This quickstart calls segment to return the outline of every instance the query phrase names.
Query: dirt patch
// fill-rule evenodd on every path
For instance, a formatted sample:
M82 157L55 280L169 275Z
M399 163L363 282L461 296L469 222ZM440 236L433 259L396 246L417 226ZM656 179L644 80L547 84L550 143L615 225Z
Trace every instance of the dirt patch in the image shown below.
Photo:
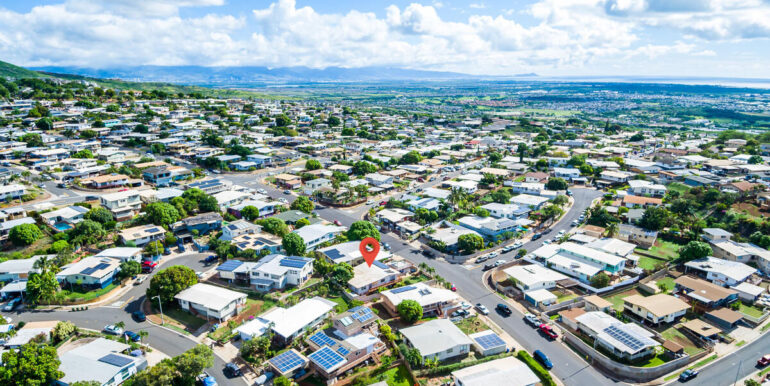
M762 211L756 205L749 203L737 203L732 205L732 209L736 211L741 213L745 213L755 217L770 217L770 213Z

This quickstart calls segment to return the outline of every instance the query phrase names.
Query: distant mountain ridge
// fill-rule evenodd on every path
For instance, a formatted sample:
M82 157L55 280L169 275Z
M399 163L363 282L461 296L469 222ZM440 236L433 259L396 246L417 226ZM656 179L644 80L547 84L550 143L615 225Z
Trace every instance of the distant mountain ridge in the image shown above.
M46 76L35 71L31 70L18 66L6 62L0 61L0 77L19 78L37 78L44 77Z
M47 73L72 74L97 78L117 78L130 81L153 82L163 82L205 85L226 85L256 83L291 82L346 82L369 81L428 80L489 79L499 79L502 77L479 76L460 73L406 69L393 67L374 67L352 68L330 67L323 69L316 69L305 67L268 68L255 66L235 67L173 66L130 66L100 69L64 66L45 66L32 69ZM524 74L521 76L537 76L533 74Z

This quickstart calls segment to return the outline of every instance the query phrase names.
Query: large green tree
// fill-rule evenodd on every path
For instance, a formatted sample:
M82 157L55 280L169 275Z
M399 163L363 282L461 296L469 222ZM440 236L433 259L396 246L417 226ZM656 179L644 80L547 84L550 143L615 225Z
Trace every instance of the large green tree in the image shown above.
M102 207L96 207L98 208L93 208L84 214L84 219L95 221L101 224L104 224L108 222L113 221L113 216L111 212L107 209Z
M42 237L43 234L38 227L34 224L20 224L10 229L9 236L9 240L16 246L26 246L31 244Z
M190 287L198 282L197 277L194 270L185 266L175 265L160 271L152 277L150 284L146 292L148 301L156 296L160 296L162 303L170 303L174 301L174 296L183 290Z
M713 253L712 249L707 243L700 241L690 241L689 243L679 249L680 260L687 261L693 260L709 256Z
M474 253L475 251L480 250L483 246L483 238L477 234L473 233L469 233L458 236L458 247L463 253L468 254Z
M368 221L362 220L353 223L347 232L347 238L352 241L355 240L362 240L367 237L372 237L380 241L380 233L372 223Z
M308 214L312 212L315 206L313 202L309 198L304 196L300 196L292 202L290 208L295 210L299 210Z
M141 265L139 262L132 260L127 260L120 263L120 268L119 275L122 277L131 277L137 275L141 272Z
M247 220L252 221L260 216L259 211L255 206L249 205L243 208L242 208L240 212L242 217L246 219Z
M56 380L64 376L64 373L58 370L60 363L58 358L56 349L48 345L31 342L22 346L17 350L11 350L7 351L2 354L2 366L0 366L0 384L9 385L44 386L51 384Z
M566 181L562 178L556 177L552 178L550 178L546 184L545 187L550 190L564 190L568 189L568 185Z
M314 170L321 169L322 165L321 165L320 161L319 161L315 159L310 159L306 161L305 165L305 169L308 170Z
M155 202L145 206L145 217L147 221L156 225L167 226L179 220L180 216L178 211L173 205L163 202Z
M55 273L51 270L44 268L41 273L34 272L29 274L26 289L26 295L25 300L31 304L37 304L43 301L49 301L54 298L59 288L59 284L55 277Z
M304 240L296 233L288 233L283 237L282 242L282 246L287 255L300 256L304 254L306 247Z
M423 313L423 309L421 305L415 300L408 299L403 301L397 305L397 311L400 317L407 323L411 324L416 322L422 317Z
M78 223L69 231L70 240L72 244L92 244L102 239L107 234L101 224L92 220L85 220Z
M648 207L644 212L642 216L639 221L639 225L647 230L658 231L664 228L669 220L669 214L667 209L663 207Z
M415 164L421 161L422 160L422 156L415 150L413 150L403 155L399 161L400 164Z
M288 233L289 231L288 227L284 221L278 218L271 217L266 219L259 221L259 223L262 227L263 231L273 234L277 236L282 237Z

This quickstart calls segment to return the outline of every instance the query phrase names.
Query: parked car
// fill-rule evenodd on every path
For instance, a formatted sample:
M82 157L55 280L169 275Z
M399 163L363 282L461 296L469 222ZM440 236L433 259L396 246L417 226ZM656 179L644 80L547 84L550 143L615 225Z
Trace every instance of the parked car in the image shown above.
M505 316L510 316L512 313L512 311L509 306L505 305L506 304L499 303L498 305L497 303L496 309L498 312Z
M266 372L261 375L256 379L255 384L260 386L264 385L274 377L274 373L270 371Z
M476 306L475 306L479 313L484 314L482 315L487 315L489 314L489 310L483 304L479 303L477 303Z
M551 239L547 239L542 242L544 243L542 244L547 245L552 243L552 240Z
M108 325L104 327L103 331L108 334L113 335L119 336L122 335L123 331L124 331L123 328L115 326L116 325Z
M14 310L21 304L21 298L14 298L4 305L3 310L5 312L10 312Z
M426 249L422 251L422 253L423 255L429 258L431 258L435 257L434 253L431 251L427 249Z
M204 372L199 375L198 376L196 380L196 384L204 386L218 386L216 379L212 376L205 372Z
M450 287L451 291L456 292L457 290L456 286L450 283Z
M516 248L512 245L504 247L501 249L502 253L507 253L515 249Z
M141 336L138 334L134 332L130 331L125 331L123 334L124 337L127 338L133 342L137 342L141 341Z
M525 313L524 318L525 322L529 324L533 327L539 327L541 323L538 317L533 314L529 313Z
M542 234L538 233L536 233L532 236L532 240L536 240L542 237Z
M475 261L475 263L481 263L487 260L489 257L485 255L481 256L479 256Z
M763 367L768 365L769 363L770 365L770 354L767 354L763 356L757 361L757 366Z
M487 271L492 269L496 267L495 266L494 264L486 264L482 269L483 271Z
M539 350L536 350L533 354L534 359L535 359L542 364L545 368L549 370L553 368L553 365L548 356Z
M381 244L384 249L389 251L391 248L389 244L385 242L382 242Z
M462 309L467 310L471 308L472 307L469 303L465 302L461 302L461 305L460 305Z
M224 369L223 368L223 373L229 378L233 378L242 376L241 370L240 369L236 364L231 362L232 363L227 363Z
M557 235L558 235L558 237L564 236L563 235L567 232L564 230L560 230Z
M541 324L539 327L539 331L548 338L550 339L554 339L558 338L558 335L549 324Z
M696 370L687 369L687 370L680 374L679 379L680 382L686 382L697 376L700 372Z
M180 243L176 246L178 246L178 251L179 253L183 253L185 252L185 248L183 244L181 243Z
M338 220L334 220L333 223L338 226L342 226L342 223Z
M204 259L203 263L207 265L210 264L214 263L218 261L218 256L214 255L209 255Z
M506 263L506 260L498 260L493 264L497 267Z
M487 255L489 259L490 259L494 258L498 256L498 253L496 252L492 252Z
M287 194L291 194L291 190L287 190L289 189L285 190L284 189L283 194L289 195Z
M461 310L454 311L451 315L452 318L459 317L464 318L470 315L470 313L466 310L461 309Z
M146 280L147 276L148 275L144 275L137 277L138 278L134 281L134 285L140 285Z
M138 322L142 322L146 321L146 315L141 311L137 311L139 310L135 311L132 314L133 319L137 321Z

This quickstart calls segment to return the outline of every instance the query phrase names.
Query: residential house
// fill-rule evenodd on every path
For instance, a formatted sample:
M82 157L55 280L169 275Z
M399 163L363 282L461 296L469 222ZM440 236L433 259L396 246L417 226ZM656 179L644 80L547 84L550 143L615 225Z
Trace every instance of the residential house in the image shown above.
M687 303L673 296L665 294L656 294L651 296L633 295L623 298L624 310L633 314L645 321L657 325L663 323L672 323L685 314L690 307Z
M473 343L455 324L446 319L436 319L415 326L401 329L400 332L408 346L417 349L424 360L431 359L436 359L440 361L444 361L458 357L466 356L470 351L470 347Z
M311 276L313 272L313 259L295 256L286 256L278 254L272 254L264 257L257 262L251 265L248 271L249 277L249 282L256 290L264 292L276 289L281 290L289 285L297 287L302 286Z
M306 250L312 251L313 250L325 242L331 241L338 235L345 231L347 228L334 225L316 224L311 224L298 229L293 230L292 232L298 234L303 240L306 246Z
M620 224L618 227L618 231L615 237L623 241L633 243L643 248L649 248L653 246L657 238L657 231L652 231L646 230L640 227L628 224Z
M537 210L543 207L549 200L549 198L534 195L526 194L520 194L512 197L509 201L510 203L518 205L522 207L529 208L532 210Z
M44 222L55 232L62 232L72 228L76 224L80 222L84 219L84 214L90 209L75 205L58 209L50 212L42 213L40 215Z
M362 295L370 293L380 288L396 283L399 279L401 275L398 271L379 261L375 261L370 265L367 263L362 263L355 266L353 271L354 275L348 282L348 286L352 292L358 295Z
M645 196L662 197L665 195L667 190L665 186L661 184L656 184L649 181L643 180L631 180L628 182L630 187L629 192L635 195L641 196Z
M531 210L526 207L522 207L516 204L502 204L493 202L493 203L486 204L480 207L489 211L490 216L498 218L506 218L511 220L515 220L527 218Z
M69 285L78 285L90 289L97 289L104 288L112 284L114 277L120 269L120 260L109 258L102 258L93 256L89 256L78 261L64 266L56 275L57 280L61 283L62 287Z
M219 213L213 212L199 214L186 218L170 226L175 232L186 231L195 234L204 235L210 232L221 229L223 218Z
M98 189L105 189L121 187L129 185L129 177L125 175L121 174L109 174L107 175L102 175L81 180L81 183L91 188Z
M383 306L393 315L398 315L396 308L403 300L414 300L422 306L423 312L423 316L427 317L434 316L440 316L444 317L450 313L459 306L458 301L459 298L456 293L450 290L442 288L431 287L421 282L411 285L380 292Z
M710 311L723 306L727 306L738 299L738 292L700 279L689 276L681 276L675 280L676 289L679 293L680 297L685 299L699 312Z
M538 264L531 264L527 265L515 265L504 270L503 272L508 275L517 288L525 292L540 289L550 289L556 287L557 282L568 279L568 277L556 271L547 268Z
M316 250L332 264L346 263L352 266L356 266L364 262L363 256L360 251L360 241L349 241ZM375 258L377 260L381 260L389 258L392 256L390 252L383 249L382 248Z
M754 268L741 262L726 260L709 256L704 258L691 261L685 263L685 273L692 273L713 283L720 286L735 286L746 281L750 277L758 271Z
M140 211L142 203L140 193L131 189L126 191L113 193L102 195L100 199L101 206L109 210L113 215L116 221L124 221L132 218Z
M36 262L46 255L39 255L24 259L11 259L1 262L0 263L0 282L6 283L21 280L26 280L30 272L40 272L40 269L36 268L35 267ZM54 256L46 256L49 258Z
M245 306L247 295L243 293L212 285L200 283L197 283L174 296L181 308L195 314L197 314L207 319L212 318L221 322L226 320L235 315Z
M234 239L239 236L247 234L249 235L253 235L261 232L261 228L260 226L243 219L239 219L230 223L222 229L222 235L219 240L229 241Z
M331 313L337 304L327 299L316 297L305 299L295 305L288 308L276 307L269 310L255 319L238 328L240 329L245 327L253 329L258 325L264 326L262 331L267 331L264 327L268 327L274 332L277 339L285 343L289 343L294 339L322 323ZM253 334L246 336L241 332L241 337L250 339L259 335Z
M24 185L18 184L11 184L9 185L4 185L0 186L0 200L7 201L12 200L19 199L26 194L26 189Z
M523 362L512 356L509 356L456 370L451 373L455 385L460 386L487 386L496 385L519 386L534 386L540 383L538 376Z
M93 382L103 386L120 385L139 371L147 367L147 359L141 355L136 356L124 354L131 349L128 344L103 338L87 338L78 341L68 350L59 353L59 369L64 375L52 384L57 385L71 385L76 383Z
M626 259L618 256L571 242L566 242L558 245L550 244L542 247L533 252L538 256L544 259L550 268L561 272L576 278L585 283L590 283L591 279L597 274L604 271L611 275L619 275L625 267Z
M605 349L617 358L630 361L654 355L656 347L661 345L653 339L654 333L634 323L623 323L610 315L599 311L592 311L576 317L578 329L595 340L595 344Z
M125 245L131 243L136 246L143 246L153 241L160 240L165 238L165 231L162 227L150 224L146 225L142 225L124 229L119 232L121 242Z
M518 228L520 223L516 221L505 218L483 217L472 215L470 216L465 216L459 219L458 220L459 225L472 230L480 234L485 238L495 240L502 236L505 233L515 232Z
M581 174L579 170L575 168L569 168L556 167L554 170L554 177L562 178L568 181L572 181L581 178Z
M133 247L116 247L103 250L94 256L98 258L109 258L116 259L121 262L126 261L135 261L141 263L142 259L142 249Z
M662 199L658 198L631 195L624 196L622 201L622 205L628 208L633 208L639 206L645 208L652 207L656 207L662 205Z

